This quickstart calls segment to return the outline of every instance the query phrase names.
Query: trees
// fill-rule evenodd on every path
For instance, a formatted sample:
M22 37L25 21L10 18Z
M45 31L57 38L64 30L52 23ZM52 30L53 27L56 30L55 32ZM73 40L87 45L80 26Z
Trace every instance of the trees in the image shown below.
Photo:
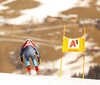
M87 74L86 73L84 77L90 79L100 79L100 65L98 64L97 66L91 67L90 68ZM82 74L79 73L78 75L75 74L71 77L82 78Z
M87 75L87 78L92 79L100 79L100 65L98 65L94 67L90 67L90 69Z

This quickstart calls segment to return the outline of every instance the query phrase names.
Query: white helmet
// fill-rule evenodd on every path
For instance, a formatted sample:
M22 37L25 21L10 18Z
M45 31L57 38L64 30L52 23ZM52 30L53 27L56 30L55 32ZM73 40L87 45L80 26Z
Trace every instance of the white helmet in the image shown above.
M31 39L27 39L26 42L30 41L31 42L33 41Z

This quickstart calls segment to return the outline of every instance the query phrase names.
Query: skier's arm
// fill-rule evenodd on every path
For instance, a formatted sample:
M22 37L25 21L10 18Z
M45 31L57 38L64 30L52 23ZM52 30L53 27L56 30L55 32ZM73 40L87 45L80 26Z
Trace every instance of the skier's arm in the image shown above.
M38 58L40 58L40 54L36 46L35 47L35 51L38 56Z
M24 50L23 46L22 46L20 54L20 57L24 56L23 55Z
M23 58L23 54L24 50L23 46L22 46L20 54L20 57L19 57L21 61L21 63L24 63Z
M35 51L37 55L38 61L38 65L41 64L41 59L40 54L36 46L35 47Z

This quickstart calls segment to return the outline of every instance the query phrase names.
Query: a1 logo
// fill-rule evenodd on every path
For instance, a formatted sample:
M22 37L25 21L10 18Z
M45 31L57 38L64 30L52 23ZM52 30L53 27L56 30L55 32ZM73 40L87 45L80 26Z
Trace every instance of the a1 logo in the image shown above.
M79 48L79 39L69 39L68 48Z

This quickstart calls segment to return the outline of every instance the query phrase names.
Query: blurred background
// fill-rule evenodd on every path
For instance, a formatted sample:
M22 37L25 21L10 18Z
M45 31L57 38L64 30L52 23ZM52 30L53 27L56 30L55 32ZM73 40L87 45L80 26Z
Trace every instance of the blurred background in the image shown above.
M42 63L39 67L42 75L59 76L60 68L60 63L62 48L62 42L64 25L66 25L66 32L65 36L68 37L73 38L82 37L84 34L84 26L86 29L86 38L85 49L86 53L85 60L85 78L96 79L100 79L100 0L58 0L7 0L0 0L0 72L7 73L27 74L26 64L20 64L19 56L21 48L24 43L26 39L32 39L33 41L36 45L37 46L41 56ZM62 76L75 77L82 77L83 63L83 53L79 53L75 52L76 53L66 52L68 53L63 53ZM32 62L31 59L30 59L32 71L35 76L35 70Z

